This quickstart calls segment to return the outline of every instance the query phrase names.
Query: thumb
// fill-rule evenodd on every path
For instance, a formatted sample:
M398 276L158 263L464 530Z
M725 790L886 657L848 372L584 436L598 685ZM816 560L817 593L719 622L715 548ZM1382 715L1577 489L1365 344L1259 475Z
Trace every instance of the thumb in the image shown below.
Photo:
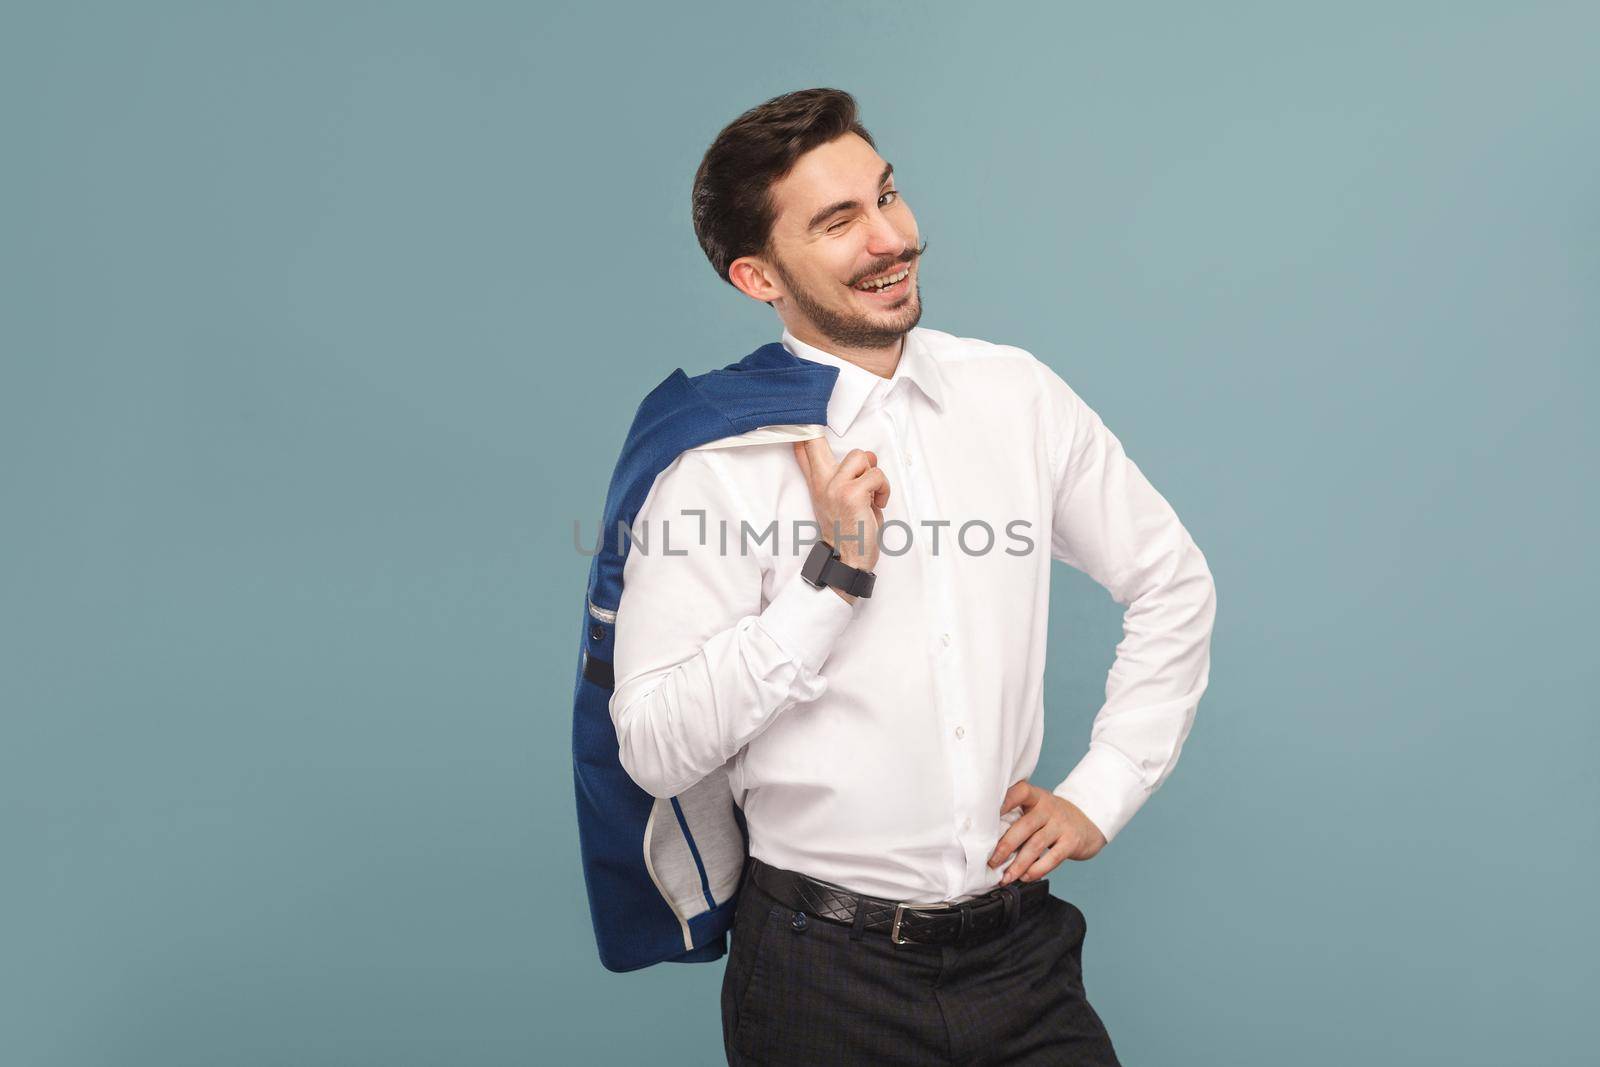
M1013 784L1005 794L1000 811L1003 814L1021 804L1027 797L1030 791L1030 783L1025 779Z

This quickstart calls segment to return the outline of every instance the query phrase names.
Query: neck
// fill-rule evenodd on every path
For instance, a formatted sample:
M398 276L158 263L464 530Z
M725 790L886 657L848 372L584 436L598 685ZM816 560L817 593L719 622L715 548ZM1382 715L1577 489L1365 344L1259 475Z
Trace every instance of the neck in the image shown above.
M849 362L882 378L892 378L903 351L905 334L885 347L840 347L832 340L815 333L809 326L791 327L789 332L802 342Z

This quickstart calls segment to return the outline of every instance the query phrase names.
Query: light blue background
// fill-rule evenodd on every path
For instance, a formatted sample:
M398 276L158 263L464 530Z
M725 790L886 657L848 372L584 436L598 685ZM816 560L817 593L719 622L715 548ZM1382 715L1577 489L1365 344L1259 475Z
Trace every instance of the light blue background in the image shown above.
M611 975L598 965L578 863L569 745L574 629L589 561L571 547L574 518L592 532L617 447L639 397L676 366L697 374L778 337L776 317L716 280L691 234L687 194L698 157L724 122L773 94L819 84L853 91L926 236L924 325L1029 348L1061 372L1119 435L1204 548L1220 587L1212 681L1177 772L1110 849L1051 878L1087 914L1086 985L1128 1065L1594 1064L1597 839L1595 391L1600 309L1600 10L1587 4L1093 5L644 5L327 4L12 6L0 39L0 259L3 734L0 738L0 1060L17 1066L720 1063L719 964ZM1055 592L1043 781L1054 785L1082 753L1119 632L1120 610L1094 583L1063 567Z

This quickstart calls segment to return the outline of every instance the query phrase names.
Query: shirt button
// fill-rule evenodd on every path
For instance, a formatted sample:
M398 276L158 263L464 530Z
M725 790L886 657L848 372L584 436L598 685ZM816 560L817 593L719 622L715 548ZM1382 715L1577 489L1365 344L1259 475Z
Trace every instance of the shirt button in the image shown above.
M959 739L964 737L964 727L958 725L955 729L955 736Z
M947 632L940 635L940 639L943 645L947 647L951 644L951 635Z
M910 452L906 452L904 457L907 468L914 465L914 455Z
M972 823L970 817L964 820L962 826L963 831L970 830Z
M794 930L798 931L802 931L806 929L808 924L808 920L805 912L795 912L791 920L791 925Z

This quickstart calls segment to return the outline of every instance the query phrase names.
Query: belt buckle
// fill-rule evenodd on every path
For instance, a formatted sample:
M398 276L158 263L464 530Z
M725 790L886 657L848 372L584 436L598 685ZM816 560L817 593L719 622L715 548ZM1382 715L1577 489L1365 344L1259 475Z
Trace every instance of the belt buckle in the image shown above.
M914 942L900 938L899 934L903 913L907 910L917 911L947 909L960 905L948 902L931 904L913 905L898 901L895 906L894 915L890 934L892 943L899 945L922 942Z

